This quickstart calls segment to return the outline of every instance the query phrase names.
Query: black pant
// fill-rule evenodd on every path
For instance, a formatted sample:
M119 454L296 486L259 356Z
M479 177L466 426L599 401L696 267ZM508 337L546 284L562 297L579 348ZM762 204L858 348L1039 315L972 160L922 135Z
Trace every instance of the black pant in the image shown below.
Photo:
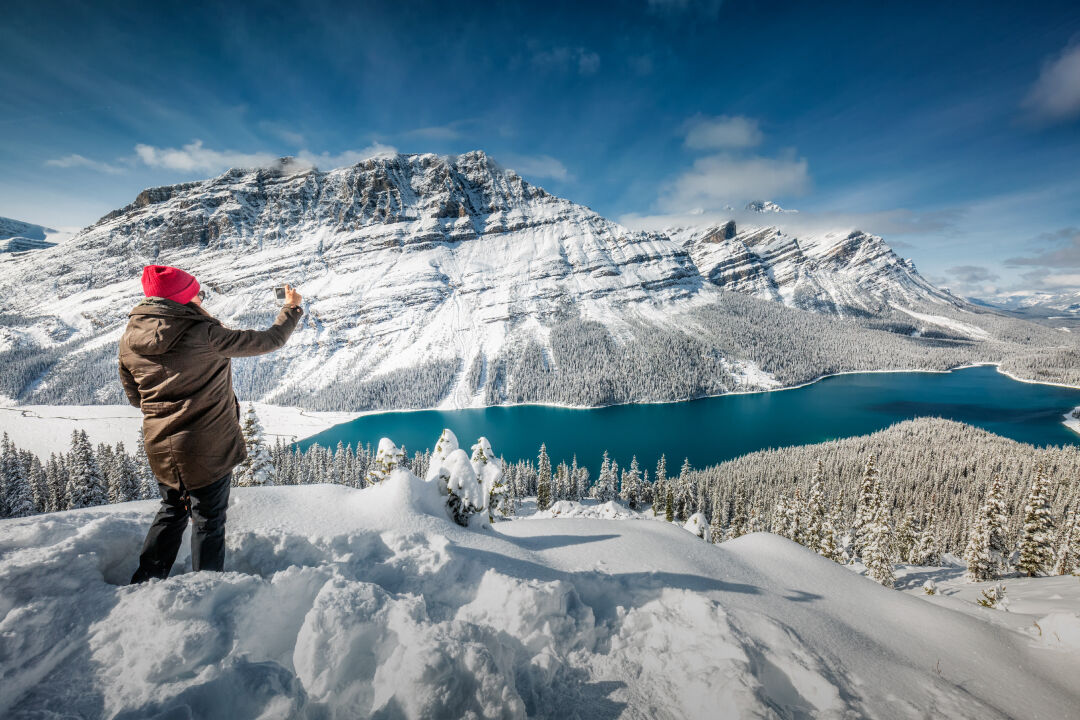
M191 553L193 570L223 571L224 562L224 542L226 515L232 477L230 473L207 487L189 491L182 486L179 491L159 482L162 504L147 534L140 557L140 565L130 581L134 584L154 578L166 578L177 556L189 516L192 520Z

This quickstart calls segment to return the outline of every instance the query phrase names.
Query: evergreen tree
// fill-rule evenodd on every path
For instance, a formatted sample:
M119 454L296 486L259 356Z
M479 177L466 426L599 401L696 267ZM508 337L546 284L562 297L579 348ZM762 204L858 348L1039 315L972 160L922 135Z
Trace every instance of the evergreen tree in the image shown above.
M793 496L787 505L784 521L785 527L784 535L795 542L805 545L805 529L802 523L806 513L800 490L795 488Z
M696 510L694 506L694 492L693 483L691 477L692 468L689 462L688 458L684 458L684 462L681 468L677 483L676 505L675 510L676 519L681 523L685 523L688 519Z
M640 507L641 484L641 479L639 466L635 455L634 455L629 469L622 473L620 497L627 505L632 510L636 510Z
M866 538L862 557L869 577L885 587L893 587L896 582L890 557L891 537L887 506L878 496L873 504L875 513L872 519L866 526Z
M381 438L378 447L375 458L370 467L366 481L368 486L378 484L387 479L394 470L401 466L404 460L404 451L400 449L388 438ZM313 476L310 469L306 474L306 481ZM314 445L308 450L312 455L311 450L318 447Z
M661 508L666 507L666 499L667 493L666 458L663 453L657 462L656 475L654 482L653 500L653 515L656 516Z
M135 470L139 486L138 499L157 499L160 495L158 482L149 464L147 453L145 447L144 432L140 427L136 453L134 458Z
M538 457L537 484L537 509L541 511L548 510L552 504L552 494L551 489L552 475L550 459L546 451L546 445L542 443Z
M1025 509L1023 532L1020 542L1020 550L1018 570L1032 577L1045 573L1049 568L1053 560L1052 540L1053 536L1053 523L1048 495L1049 489L1044 467L1040 464L1036 469Z
M118 442L112 455L113 459L113 466L110 474L108 487L109 501L113 503L127 502L139 499L140 493L140 485L136 472L134 459L127 453L122 441Z
M711 542L716 543L721 543L724 539L723 513L721 499L718 492L714 492L712 499L712 515L709 526Z
M674 509L675 502L674 495L669 483L665 483L666 490L665 499L665 520L668 522L673 522L675 518Z
M968 574L973 580L983 581L997 578L1006 570L1008 547L1005 537L1005 526L1007 521L1002 494L1002 484L999 476L995 476L989 485L984 503L972 525L970 536L964 554L964 559L968 567Z
M749 522L745 484L741 480L736 483L733 504L733 511L728 531L728 538L736 538L746 534L749 530Z
M878 491L877 482L878 474L875 455L871 453L868 457L864 468L863 479L856 505L856 510L852 530L854 550L857 555L861 555L867 540L868 526L872 521L877 509L875 503Z
M615 487L617 472L617 465L610 460L606 450L603 455L600 473L596 483L591 490L592 495L601 503L605 503L615 499L616 493Z
M908 511L896 529L892 554L894 562L906 563L910 562L917 542L917 538L912 511Z
M941 553L937 538L934 514L932 510L923 517L914 559L915 564L922 566L939 566L941 561Z
M85 431L72 431L71 448L67 456L68 478L67 495L72 509L104 505L108 500L104 479Z
M28 476L24 469L17 450L5 432L0 440L0 517L6 517L17 518L32 515L35 511L32 492Z
M24 463L24 467L28 467L28 476L35 512L36 513L48 512L48 487L46 479L44 467L37 456L26 453L29 457L29 461Z
M67 494L67 475L62 458L53 453L46 465L47 511L53 512L69 509L69 502Z
M1055 563L1051 575L1065 575L1080 571L1080 520L1075 511L1070 509L1059 531L1056 543L1057 551L1055 557Z
M570 472L570 483L568 499L572 501L579 501L583 498L582 489L580 482L580 470L576 458L576 454L573 454Z
M824 537L826 521L826 514L823 483L824 479L824 470L822 461L818 460L815 471L810 483L809 491L805 507L805 516L802 523L804 530L804 544L809 548L820 554Z

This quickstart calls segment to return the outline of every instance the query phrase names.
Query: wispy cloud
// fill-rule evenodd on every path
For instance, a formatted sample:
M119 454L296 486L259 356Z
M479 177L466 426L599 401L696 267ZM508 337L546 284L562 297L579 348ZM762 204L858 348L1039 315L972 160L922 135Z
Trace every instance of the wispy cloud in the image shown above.
M756 120L740 116L726 116L710 117L698 115L689 120L685 126L685 147L693 149L728 149L753 147L762 143L763 135Z
M564 181L570 179L570 175L564 164L557 159L547 155L523 155L507 154L500 157L500 163L512 169L519 174L526 177Z
M69 154L69 155L48 160L45 165L50 167L65 168L85 168L109 174L116 174L123 173L126 168L120 165L113 164L106 162L93 160L85 157L79 154Z
M591 75L596 73L600 66L600 56L595 52L582 47L557 46L549 49L536 51L532 56L532 63L535 68L543 70L574 71L581 75Z
M145 166L188 172L215 172L234 167L261 167L269 165L277 160L277 156L271 153L260 152L256 153L246 153L226 150L222 151L204 147L202 140L196 140L180 148L161 148L144 144L135 145L136 156Z
M717 209L729 204L743 204L749 200L774 198L779 196L803 194L811 184L807 161L802 158L771 158L758 156L740 157L726 153L703 157L696 160L691 169L681 174L661 192L660 207L668 212L679 212L694 209Z
M1034 239L1034 243L1049 243L1057 246L1042 249L1032 255L1012 257L1005 260L1005 265L1011 267L1037 267L1051 269L1080 269L1080 228L1070 227L1051 233L1044 234Z
M1059 54L1045 63L1037 80L1024 100L1023 106L1038 119L1047 122L1060 122L1080 117L1080 43L1072 43Z
M148 167L190 173L216 173L232 168L250 168L269 167L278 163L281 156L270 152L244 152L229 150L217 150L205 146L201 140L195 140L181 147L160 147L144 144L135 145L133 157L122 159L123 164L114 164L93 160L77 154L47 161L46 165L64 168L82 167L112 174L121 173L138 164ZM323 169L330 169L354 164L373 157L391 155L397 152L395 147L380 143L375 143L359 150L347 150L340 153L315 153L305 149L292 156L292 165L297 168L317 167Z

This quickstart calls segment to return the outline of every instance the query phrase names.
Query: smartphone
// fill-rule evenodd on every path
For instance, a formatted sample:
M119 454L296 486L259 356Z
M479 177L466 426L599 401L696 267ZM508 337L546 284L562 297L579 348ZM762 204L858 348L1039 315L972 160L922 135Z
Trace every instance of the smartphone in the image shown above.
M284 286L276 286L274 290L276 298L279 302L284 302L286 298L286 290Z

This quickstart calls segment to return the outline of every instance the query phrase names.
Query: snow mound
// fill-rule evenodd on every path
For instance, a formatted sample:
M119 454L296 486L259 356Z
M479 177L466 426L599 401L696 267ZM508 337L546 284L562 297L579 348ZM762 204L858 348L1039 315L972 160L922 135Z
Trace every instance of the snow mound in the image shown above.
M451 522L437 487L398 469L381 485L360 491L332 485L236 488L229 513L227 573L190 573L186 547L170 579L125 587L155 507L146 501L0 522L0 716L7 718L51 716L249 718L459 717L463 718L582 717L678 718L747 717L924 717L929 707L940 717L1071 717L1080 703L1076 655L1049 648L1030 635L882 587L775 535L757 534L719 545L705 544L675 524L575 517L501 523L477 531Z

